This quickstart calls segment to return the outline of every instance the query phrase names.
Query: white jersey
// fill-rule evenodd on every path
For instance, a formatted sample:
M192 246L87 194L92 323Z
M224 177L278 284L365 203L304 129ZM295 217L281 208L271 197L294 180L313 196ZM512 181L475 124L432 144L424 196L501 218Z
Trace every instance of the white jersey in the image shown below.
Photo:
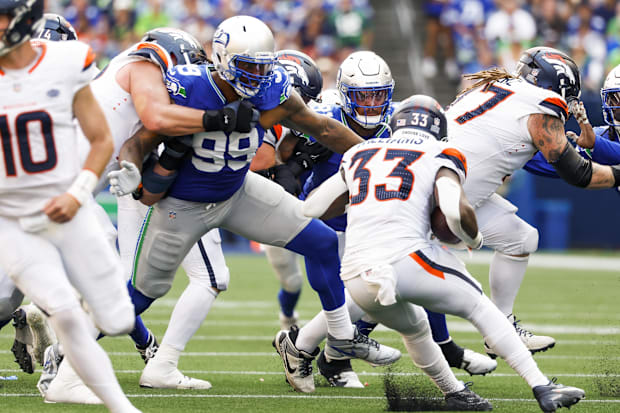
M89 84L96 70L93 50L87 45L78 41L57 42L33 41L32 44L38 52L38 57L28 67L18 70L0 69L0 136L2 144L0 148L0 215L14 217L30 215L40 212L49 200L67 190L81 169L77 146L78 138L73 113L73 101L76 93Z
M430 218L436 174L442 166L455 170L463 182L467 169L467 162L459 151L433 139L417 137L403 138L370 139L353 147L343 155L341 167L345 172L345 179L349 192L349 201L345 248L341 269L341 279L347 280L370 268L374 265L389 264L419 249L429 245Z
M448 141L464 154L468 161L470 172L464 187L468 200L475 206L495 192L502 183L504 178L525 165L537 151L527 127L529 114L545 114L558 117L564 121L568 116L568 107L563 98L555 92L534 86L521 79L499 80L487 88L477 88L467 93L453 102L446 112L448 123Z
M96 77L91 84L91 88L95 97L102 109L111 131L114 142L114 153L101 178L100 186L105 186L107 173L111 170L118 169L117 158L123 143L135 134L143 125L135 109L131 95L118 84L116 77L119 71L128 64L140 61L150 61L156 64L165 72L172 64L172 60L167 52L157 44L149 42L136 43L112 59L106 67ZM90 148L89 142L85 138L79 142L81 146L80 152L83 162Z

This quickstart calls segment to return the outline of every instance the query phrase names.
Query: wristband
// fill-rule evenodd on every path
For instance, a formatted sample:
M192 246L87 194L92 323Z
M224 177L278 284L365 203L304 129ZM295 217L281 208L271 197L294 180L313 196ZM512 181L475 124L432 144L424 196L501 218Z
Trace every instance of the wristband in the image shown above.
M67 192L77 200L80 205L84 205L92 195L93 192L100 178L92 171L88 169L83 169L79 174L67 191Z

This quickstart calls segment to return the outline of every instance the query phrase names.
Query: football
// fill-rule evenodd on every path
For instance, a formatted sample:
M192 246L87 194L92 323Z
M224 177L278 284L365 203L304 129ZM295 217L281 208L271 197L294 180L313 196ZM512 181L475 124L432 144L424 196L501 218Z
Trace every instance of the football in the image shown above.
M435 207L431 214L431 229L433 233L440 241L451 244L456 244L461 241L456 235L452 233L446 221L446 217L445 216L439 207Z

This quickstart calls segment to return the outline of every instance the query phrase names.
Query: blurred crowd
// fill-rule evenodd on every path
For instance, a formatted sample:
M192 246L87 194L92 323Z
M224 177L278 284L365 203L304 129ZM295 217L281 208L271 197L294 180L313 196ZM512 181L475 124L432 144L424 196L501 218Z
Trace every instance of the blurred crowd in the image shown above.
M471 73L493 66L502 66L511 71L515 68L521 51L530 47L545 45L560 49L569 53L579 65L582 72L582 90L598 92L609 70L620 63L620 3L616 0L432 0L424 2L427 19L427 35L424 52L423 69L424 75L429 78L435 77L441 70L451 79L456 80L463 73Z
M257 17L269 25L276 37L277 49L292 48L303 51L313 57L326 75L328 87L332 86L339 63L352 51L361 48L370 49L372 44L373 23L373 12L368 0L69 0L46 0L46 11L62 14L74 26L80 39L92 45L99 57L99 67L103 66L111 58L141 38L146 31L157 27L168 26L182 28L195 36L203 43L208 54L213 33L220 22L231 16L242 14Z

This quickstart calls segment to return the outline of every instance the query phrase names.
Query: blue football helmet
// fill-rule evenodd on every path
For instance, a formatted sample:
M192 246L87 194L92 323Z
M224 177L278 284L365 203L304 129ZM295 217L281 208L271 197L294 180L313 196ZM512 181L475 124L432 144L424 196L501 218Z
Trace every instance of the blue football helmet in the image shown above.
M10 15L11 19L8 27L4 32L0 39L0 56L4 56L17 46L30 39L32 34L36 29L36 25L41 19L43 15L43 0L0 0L0 14Z
M422 131L429 134L437 140L445 140L447 135L447 121L444 110L438 102L434 98L424 95L413 95L400 103L397 109L392 115L390 122L390 126L394 135L398 130L404 130Z
M37 30L32 37L54 41L78 40L77 34L74 28L63 16L52 13L45 13L43 16L43 21L37 26Z
M273 35L268 26L258 19L250 16L234 16L223 21L217 28L214 34L212 44L212 60L219 75L223 79L233 87L238 95L244 98L249 98L262 95L267 88L272 84L275 76L273 69L275 58L275 43Z
M349 117L364 128L373 129L386 121L391 102L394 85L394 81L389 67L383 59L371 51L359 51L351 54L342 62L337 75L337 88L340 94L344 111Z
M615 128L617 134L620 136L620 64L610 71L604 82L601 92L603 115L605 123Z
M311 57L304 53L294 50L282 50L276 53L276 61L286 69L289 74L292 87L307 101L312 100L320 102L319 96L322 90L323 82L322 75L318 67Z
M556 49L548 47L534 47L523 52L518 63L515 74L533 85L546 89L550 89L559 94L568 102L579 99L580 93L580 74L579 69L575 62L566 54Z

